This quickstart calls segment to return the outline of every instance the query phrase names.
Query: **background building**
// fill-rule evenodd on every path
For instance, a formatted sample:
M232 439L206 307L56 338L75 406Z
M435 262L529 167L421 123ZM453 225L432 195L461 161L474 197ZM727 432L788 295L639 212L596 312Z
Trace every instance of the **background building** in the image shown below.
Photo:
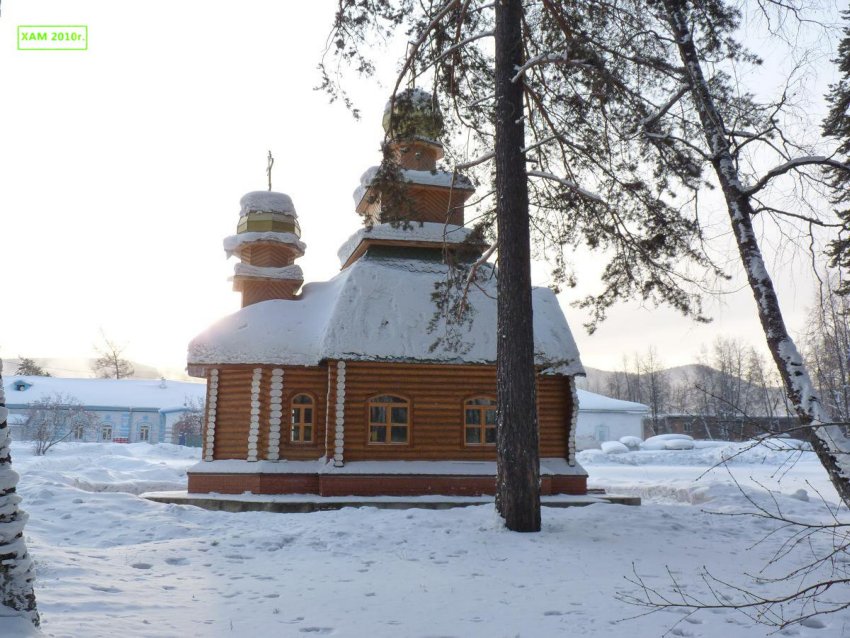
M80 429L71 433L67 440L88 441L110 441L124 443L146 441L151 443L164 442L180 443L179 435L174 431L174 425L187 414L203 408L206 384L168 380L102 379L77 379L18 375L4 378L4 386L14 438L27 439L27 424L33 405L46 402L73 405L94 416L94 426Z

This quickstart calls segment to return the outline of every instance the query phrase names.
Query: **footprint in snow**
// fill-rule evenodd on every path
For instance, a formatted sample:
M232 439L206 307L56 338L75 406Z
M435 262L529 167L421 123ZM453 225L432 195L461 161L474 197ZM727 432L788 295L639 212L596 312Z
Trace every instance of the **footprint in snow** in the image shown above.
M119 593L122 591L115 587L108 586L90 585L90 589L101 592L108 593Z
M131 564L131 567L137 569L151 569L153 564L141 562L137 562L139 563L135 563Z
M321 635L325 635L330 634L334 631L334 628L324 627L306 627L298 629L300 633L313 633Z
M173 558L168 558L164 561L170 565L184 565L189 561L184 557L171 557Z

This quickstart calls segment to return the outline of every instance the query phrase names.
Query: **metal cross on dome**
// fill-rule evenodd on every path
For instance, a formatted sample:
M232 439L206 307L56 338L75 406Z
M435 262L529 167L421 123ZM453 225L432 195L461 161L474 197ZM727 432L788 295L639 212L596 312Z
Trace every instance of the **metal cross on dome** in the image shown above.
M272 168L274 164L274 159L271 151L269 149L267 160L267 168L266 170L268 178L268 190L271 191L272 189Z

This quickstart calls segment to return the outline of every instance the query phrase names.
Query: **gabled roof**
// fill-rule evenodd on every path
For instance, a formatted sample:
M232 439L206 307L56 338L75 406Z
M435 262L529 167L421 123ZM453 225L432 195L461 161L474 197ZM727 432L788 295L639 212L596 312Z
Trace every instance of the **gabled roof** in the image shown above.
M496 283L489 265L479 270L489 277L469 289L470 313L461 325L447 325L445 318L438 315L433 296L437 285L446 282L448 267L436 260L379 256L368 253L328 282L305 284L300 299L266 301L248 306L214 324L190 343L188 357L190 365L235 364L317 365L325 359L453 363L496 363ZM546 288L535 288L533 292L536 365L557 368L559 374L583 374L576 345L554 293Z
M588 390L577 389L580 412L621 412L644 413L649 412L649 406L641 403L621 400L587 391Z
M14 408L19 405L27 405L40 400L49 399L57 395L73 398L86 406L105 408L109 407L166 410L182 407L188 398L202 400L205 396L206 384L168 380L163 383L161 380L116 379L88 379L14 375L3 379L7 406ZM30 384L22 391L16 388L23 384Z

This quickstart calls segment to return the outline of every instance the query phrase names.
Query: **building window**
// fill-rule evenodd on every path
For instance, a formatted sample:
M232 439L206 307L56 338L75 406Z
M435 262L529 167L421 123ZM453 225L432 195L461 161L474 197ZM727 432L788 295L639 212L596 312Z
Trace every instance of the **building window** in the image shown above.
M103 425L101 428L101 441L112 441L112 425Z
M466 401L464 405L465 445L496 445L496 401L490 398L478 397Z
M150 438L150 426L146 425L142 425L139 429L139 442L149 442Z
M85 427L83 423L78 423L73 425L72 435L74 440L83 440L85 433Z
M291 400L291 433L290 440L294 443L312 443L314 440L314 426L315 404L313 398L306 394L298 394Z
M410 405L409 401L401 397L389 395L381 395L370 399L368 403L369 421L369 444L409 444L410 416Z

